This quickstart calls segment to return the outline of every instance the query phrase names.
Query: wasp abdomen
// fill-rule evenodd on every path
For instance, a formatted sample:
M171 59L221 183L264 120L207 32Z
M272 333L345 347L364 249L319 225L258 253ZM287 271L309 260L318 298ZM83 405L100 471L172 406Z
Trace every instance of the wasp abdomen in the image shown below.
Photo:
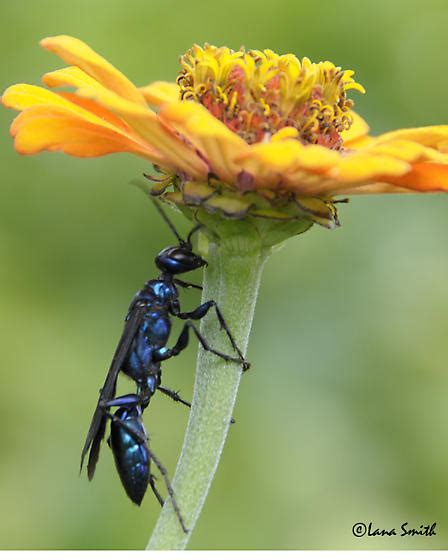
M116 419L111 422L111 429L110 446L114 456L116 467L123 485L129 498L138 505L140 505L146 492L150 477L150 456L146 441L147 441L147 436L141 420L141 411L139 407L127 408L124 407L117 410L113 417Z

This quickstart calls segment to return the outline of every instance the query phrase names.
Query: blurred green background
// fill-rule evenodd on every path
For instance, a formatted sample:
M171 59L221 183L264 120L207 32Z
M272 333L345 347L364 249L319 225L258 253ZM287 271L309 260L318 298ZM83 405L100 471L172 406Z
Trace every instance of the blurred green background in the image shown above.
M448 544L448 247L448 198L444 195L353 197L350 205L341 209L343 227L333 233L317 227L273 255L266 267L249 352L253 368L243 379L232 430L214 483L190 548L345 548L446 548ZM147 200L129 181L150 170L143 160L123 154L85 161L53 153L26 159L15 154L7 131L13 113L1 109L0 274L1 359L0 548L144 548L159 508L149 492L140 510L126 498L106 447L93 484L78 475L79 455L97 396L121 330L123 318L132 295L155 271L153 256L173 239ZM43 36L66 33L82 38L140 85L177 76L178 56L194 42L263 48L331 61L355 70L368 95L355 95L358 111L368 119L375 133L399 127L448 122L447 0L320 1L280 0L271 3L252 0L203 1L99 0L50 1L19 0L0 3L0 46L1 88L16 82L38 83L42 74L63 64L36 45ZM160 396L145 417L154 448L172 473L179 454L188 413ZM353 538L351 526L359 521L386 528L437 522L437 537ZM194 344L183 356L165 364L165 383L191 398L196 350ZM194 305L194 294L185 295L186 307ZM188 226L179 216L178 225L185 232Z

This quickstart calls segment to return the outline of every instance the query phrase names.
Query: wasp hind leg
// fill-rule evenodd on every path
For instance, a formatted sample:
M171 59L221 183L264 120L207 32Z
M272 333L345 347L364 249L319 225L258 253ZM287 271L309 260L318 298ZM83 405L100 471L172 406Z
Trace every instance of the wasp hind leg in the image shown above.
M160 493L159 493L155 483L156 479L156 477L152 474L150 474L149 481L149 483L153 492L162 508L164 504L164 500Z
M153 461L163 478L174 510L177 517L184 533L187 534L189 532L186 526L175 497L174 491L168 476L167 470L159 460L154 454L152 450L149 450L149 453L152 461ZM154 489L150 481L151 486L154 492Z
M105 414L113 422L115 422L132 436L140 445L145 445L150 458L156 466L163 478L174 510L182 529L185 534L188 534L188 531L176 500L173 488L169 479L167 470L157 457L149 447L147 438L142 435L142 433L132 427L110 412L105 412ZM165 502L155 486L154 477L151 473L149 480L151 488L162 507Z

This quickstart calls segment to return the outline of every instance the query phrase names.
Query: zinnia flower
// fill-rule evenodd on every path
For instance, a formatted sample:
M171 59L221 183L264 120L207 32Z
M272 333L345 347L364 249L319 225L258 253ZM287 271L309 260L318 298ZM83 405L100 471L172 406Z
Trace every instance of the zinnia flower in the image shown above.
M67 35L44 39L40 45L61 57L68 67L43 75L43 83L50 88L75 88L74 94L20 83L7 89L2 98L3 105L22 111L10 127L19 154L34 154L44 150L61 151L77 157L95 157L117 152L131 152L151 162L157 171L155 194L177 205L184 213L205 227L192 229L198 232L198 251L210 264L204 272L203 305L214 304L218 319L208 313L200 327L210 348L221 348L223 316L242 352L246 353L263 266L273 246L317 223L330 228L339 225L335 204L348 194L447 191L448 187L448 125L396 130L373 138L365 121L353 111L353 102L346 96L352 89L363 94L364 88L354 80L352 71L345 71L330 62L313 63L290 54L281 56L269 50L251 51L195 45L181 59L181 71L175 83L158 82L139 88L83 42ZM191 411L181 456L173 481L176 498L190 532L187 536L181 529L168 499L148 545L149 549L184 549L208 494L229 429L241 376L241 364L223 361L208 351L202 339ZM169 312L182 318L198 318L200 307L193 312Z
M370 193L425 192L448 190L448 125L396 130L376 137L369 136L367 123L352 110L353 102L346 97L349 90L365 91L355 80L352 71L344 71L330 62L313 63L307 58L299 59L293 55L278 55L272 51L238 51L206 45L202 48L196 45L181 58L181 71L176 83L158 82L139 88L108 62L80 40L67 36L45 38L40 45L62 58L70 66L43 75L43 82L50 88L65 86L76 88L74 93L52 91L35 85L17 84L7 89L2 98L3 105L22 111L10 128L20 154L34 154L43 150L62 151L73 156L94 157L116 152L131 152L152 162L161 173L159 193L179 205L198 206L233 217L254 216L282 219L305 218L329 227L339 225L333 202L336 195Z

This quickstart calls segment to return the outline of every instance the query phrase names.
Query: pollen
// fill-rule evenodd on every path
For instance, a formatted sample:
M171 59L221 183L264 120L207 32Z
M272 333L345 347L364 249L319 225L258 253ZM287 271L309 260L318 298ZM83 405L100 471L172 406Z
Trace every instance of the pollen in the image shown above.
M268 141L283 128L288 127L288 135L295 130L296 137L305 144L318 144L333 149L342 149L341 133L349 129L352 123L351 110L354 102L346 97L347 91L354 89L364 94L364 88L353 79L353 70L343 70L329 61L313 63L307 58L299 59L291 54L279 55L271 50L232 50L226 47L216 47L207 44L203 47L195 45L181 57L182 70L177 80L181 100L192 100L203 105L229 128L249 143Z

